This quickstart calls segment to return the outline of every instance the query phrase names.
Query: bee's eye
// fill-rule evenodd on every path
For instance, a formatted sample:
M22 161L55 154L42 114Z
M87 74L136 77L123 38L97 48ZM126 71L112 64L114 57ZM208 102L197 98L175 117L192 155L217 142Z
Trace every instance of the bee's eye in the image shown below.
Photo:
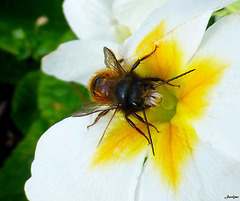
M141 105L142 101L138 101L140 102L131 102L131 105L136 108L141 108L142 104Z

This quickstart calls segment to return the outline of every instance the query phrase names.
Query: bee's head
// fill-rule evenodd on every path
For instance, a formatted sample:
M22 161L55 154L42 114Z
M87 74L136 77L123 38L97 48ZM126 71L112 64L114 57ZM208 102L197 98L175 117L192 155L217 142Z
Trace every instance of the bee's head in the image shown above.
M154 106L160 103L162 98L161 94L155 89L153 88L151 83L144 81L136 81L132 86L129 95L129 101L132 106L137 109L137 108L141 109L143 106L144 108Z

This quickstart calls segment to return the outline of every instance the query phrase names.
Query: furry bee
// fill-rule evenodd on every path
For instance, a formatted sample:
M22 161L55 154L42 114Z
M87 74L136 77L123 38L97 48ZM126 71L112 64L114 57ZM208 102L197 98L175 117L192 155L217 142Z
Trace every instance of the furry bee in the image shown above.
M93 101L82 106L80 110L76 111L72 116L76 117L89 115L95 113L99 113L94 121L88 128L96 123L111 110L114 110L113 114L106 127L99 142L101 142L107 129L111 122L116 112L122 112L124 115L127 122L140 134L147 140L151 147L153 155L155 155L150 131L149 127L151 126L159 132L155 126L148 122L145 112L146 109L155 106L161 102L161 94L156 89L156 87L166 84L179 87L179 85L170 84L169 82L189 73L196 69L193 69L168 80L163 80L159 78L151 77L142 77L136 73L134 71L142 61L152 55L157 50L157 45L155 50L151 53L136 61L128 73L121 65L121 60L118 61L112 51L106 47L103 48L105 60L106 69L96 72L96 75L90 80L89 85L90 93ZM141 122L146 124L148 136L138 128L130 118L130 116L134 117ZM138 114L141 110L143 117Z

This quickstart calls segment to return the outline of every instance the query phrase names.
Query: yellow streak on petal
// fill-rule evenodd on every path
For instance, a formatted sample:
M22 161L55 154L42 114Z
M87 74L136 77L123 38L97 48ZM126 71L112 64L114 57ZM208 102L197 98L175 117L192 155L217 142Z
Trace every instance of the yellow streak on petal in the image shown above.
M109 163L120 162L118 161L126 160L130 160L132 159L140 153L143 149L147 147L148 143L146 139L128 124L125 119L122 119L117 122L115 121L111 127L111 131L107 132L104 139L99 146L96 151L94 155L94 157L91 164L91 168L97 165L103 165L103 166ZM142 124L136 124L139 129L146 133L146 129L144 124L140 123Z
M177 75L181 70L183 66L183 62L184 54L176 36L169 32L168 35L164 35L166 28L166 22L162 21L155 29L146 36L136 49L136 53L139 59L143 58L153 52L157 45L157 50L150 56L141 62L139 66L135 71L144 76L150 76L159 77L165 80Z
M176 193L183 174L180 174L184 168L191 157L193 153L194 147L198 141L198 138L194 130L188 122L183 118L177 115L169 122L171 123L167 123L162 127L161 132L156 139L154 137L156 156L151 158L154 163L155 171L160 173L162 180L164 180L166 185L172 186Z
M221 81L221 77L223 73L225 68L229 67L231 64L218 58L215 56L209 56L204 58L199 57L195 58L191 64L190 63L189 69L193 69L196 68L196 70L189 75L184 78L181 84L181 89L178 95L179 103L177 108L177 112L184 114L189 117L193 117L196 118L202 115L206 106L208 106L210 103L208 99L211 96L210 91L215 85Z
M145 37L141 42L136 49L136 53L139 58L142 58L152 52L155 48L155 47L164 36L164 33L166 29L166 25L165 21L161 21L157 27L156 25L156 29L155 27L149 34L148 33Z

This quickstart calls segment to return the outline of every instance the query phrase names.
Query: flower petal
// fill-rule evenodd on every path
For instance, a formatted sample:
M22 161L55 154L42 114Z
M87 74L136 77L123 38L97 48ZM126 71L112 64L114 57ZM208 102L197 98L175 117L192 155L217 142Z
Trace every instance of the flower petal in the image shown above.
M103 47L106 46L111 49L116 50L118 46L117 44L105 41L95 40L97 41L91 40L77 40L65 43L59 46L58 49L43 58L42 63L42 70L46 73L54 76L60 79L67 81L75 81L87 85L89 80L95 71L101 68L105 68L104 60Z
M165 36L164 33L167 28L167 22L165 21L162 22L143 39L137 48L135 52L138 58L143 58L150 53L153 52L150 56L143 61L136 70L140 74L144 74L147 76L152 76L159 77L164 80L169 79L173 77L186 71L187 64L197 49L200 43L206 28L211 12L206 12L202 14L180 26ZM192 30L196 30L193 32Z
M232 0L210 0L212 1L206 0L201 1L195 0L185 0L181 1L177 0L169 1L161 7L157 9L151 13L137 32L125 41L124 45L120 48L120 53L123 57L129 59L128 63L132 63L136 60L138 55L136 51L139 45L147 35L154 30L159 33L155 37L155 41L149 40L149 47L145 47L149 53L154 49L154 45L167 35L180 26L186 24L186 22L190 21L199 16L205 13L214 11L221 8L226 5L234 1ZM161 24L164 24L164 30L158 30L157 31L158 27L162 28Z
M122 200L130 201L134 200L136 186L138 182L138 178L141 172L146 151L141 152L138 156L124 163L120 161L99 166L93 167L90 166L96 147L105 127L110 118L104 118L96 125L87 130L87 126L93 122L95 115L91 115L86 117L73 118L71 117L63 120L52 127L42 136L38 143L36 152L35 159L32 165L32 177L26 183L25 190L29 200L39 200L64 201L68 200L95 201L124 201Z
M131 32L134 33L139 27L149 14L155 9L161 6L161 5L167 1L168 0L153 0L149 1L143 0L118 0L113 2L113 12L118 22L130 28Z
M137 191L139 201L144 201L149 200L154 201L165 200L184 201L188 200L201 201L223 200L225 196L230 195L239 195L240 193L239 189L240 183L240 164L234 160L220 153L215 150L208 144L200 143L196 148L192 157L187 165L187 167L183 169L181 183L177 191L172 188L162 179L160 174L149 160L146 161L143 173L141 176Z
M75 33L80 39L101 39L105 40L114 41L115 39L113 35L110 31L114 25L114 19L112 15L112 4L113 0L65 0L63 6L65 16L68 22L72 29Z
M236 14L226 17L220 20L214 25L208 29L199 50L193 59L200 57L204 57L207 55L214 55L233 65L225 69L219 83L208 96L207 99L210 104L207 108L206 112L201 120L196 120L193 124L200 139L209 143L215 149L239 161L240 161L240 148L239 143L240 137L239 133L240 127L239 121L240 117L240 109L239 105L240 99L240 59L239 55L240 39L239 35L240 33L240 13L236 13Z

